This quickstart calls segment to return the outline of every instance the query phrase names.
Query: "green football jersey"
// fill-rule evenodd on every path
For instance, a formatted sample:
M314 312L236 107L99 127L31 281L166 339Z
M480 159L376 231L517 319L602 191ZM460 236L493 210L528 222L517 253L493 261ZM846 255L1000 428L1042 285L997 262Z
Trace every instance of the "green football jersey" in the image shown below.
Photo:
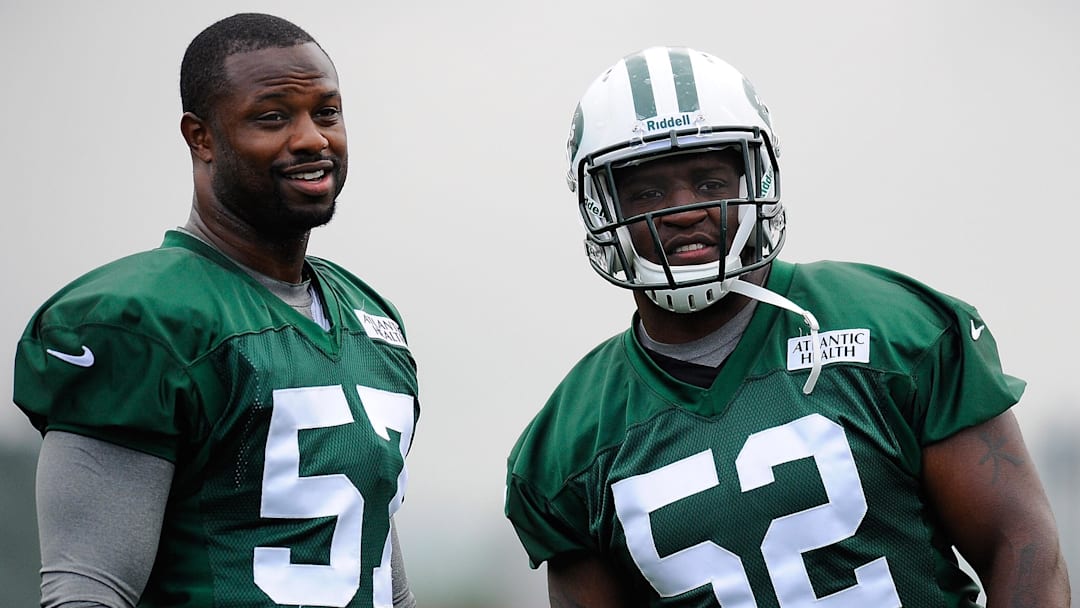
M974 606L978 589L961 570L921 487L922 447L1000 414L1019 400L1025 383L1002 372L994 339L974 308L899 274L870 266L830 262L802 265L774 262L767 287L814 313L822 327L814 345L800 316L760 304L740 342L708 389L680 382L659 369L630 330L601 344L574 367L519 439L508 460L506 512L535 567L554 556L582 551L606 556L620 572L622 580L653 606L748 608L841 607L860 608ZM822 374L810 395L801 392L815 351L823 358Z
M164 458L176 465L155 564L140 605L221 607L291 605L368 607L391 604L390 518L400 505L406 485L405 460L419 413L416 371L396 309L364 283L333 263L315 258L306 260L324 305L329 331L297 312L212 248L180 232L168 232L160 248L123 258L79 278L45 303L32 319L17 347L14 399L41 431L61 430L101 439Z

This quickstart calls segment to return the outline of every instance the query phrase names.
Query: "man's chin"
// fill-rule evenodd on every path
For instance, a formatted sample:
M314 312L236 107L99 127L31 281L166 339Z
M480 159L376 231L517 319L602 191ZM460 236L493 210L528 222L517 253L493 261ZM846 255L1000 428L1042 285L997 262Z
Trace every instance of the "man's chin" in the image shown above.
M313 229L328 224L332 219L336 210L336 201L324 207L300 209L291 209L275 218L271 222L267 222L261 227L263 231L276 238L290 239L305 235Z
M302 218L298 218L296 224L298 228L302 228L305 233L313 229L330 223L335 213L335 208L331 207L326 213L315 215L309 215Z

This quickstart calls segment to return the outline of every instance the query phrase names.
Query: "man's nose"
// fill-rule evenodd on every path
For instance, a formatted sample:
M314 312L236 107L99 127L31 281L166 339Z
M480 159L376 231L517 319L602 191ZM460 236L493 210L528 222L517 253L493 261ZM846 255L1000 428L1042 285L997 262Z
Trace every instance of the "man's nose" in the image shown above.
M323 133L321 129L310 116L303 116L297 120L290 138L290 149L295 153L310 153L314 152L319 153L326 149L329 145L329 140Z
M671 208L689 205L707 200L692 188L686 187L673 190L669 195L666 207ZM707 215L707 209L692 209L664 215L662 220L671 225L691 225L702 221Z

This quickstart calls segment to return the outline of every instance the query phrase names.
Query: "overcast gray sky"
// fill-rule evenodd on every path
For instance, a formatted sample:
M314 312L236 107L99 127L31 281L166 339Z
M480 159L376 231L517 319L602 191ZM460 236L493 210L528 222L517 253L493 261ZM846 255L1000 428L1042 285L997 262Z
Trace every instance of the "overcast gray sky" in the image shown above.
M178 65L187 43L203 27L236 11L270 12L291 19L317 38L339 67L350 143L351 171L334 223L313 233L311 252L349 267L399 305L420 367L423 413L409 463L411 486L400 520L409 572L420 594L453 588L524 608L546 605L542 576L532 573L500 511L505 458L518 433L572 363L596 343L628 326L632 297L591 273L583 253L574 199L565 186L564 144L573 106L591 80L625 53L656 44L689 45L725 58L748 75L770 107L783 145L782 174L790 231L783 257L793 261L843 259L890 266L976 305L994 332L1007 370L1030 381L1018 417L1037 454L1042 438L1077 417L1076 312L1080 304L1074 243L1080 189L1072 173L1080 157L1080 9L1074 0L980 1L787 0L758 2L604 0L325 2L5 2L0 5L0 142L0 173L7 188L0 246L13 271L0 306L0 380L10 401L12 356L17 338L34 309L65 282L116 257L158 245L163 231L185 221L190 203L190 160L179 134ZM0 408L0 442L37 442L29 424L11 405ZM525 598L498 600L515 587Z

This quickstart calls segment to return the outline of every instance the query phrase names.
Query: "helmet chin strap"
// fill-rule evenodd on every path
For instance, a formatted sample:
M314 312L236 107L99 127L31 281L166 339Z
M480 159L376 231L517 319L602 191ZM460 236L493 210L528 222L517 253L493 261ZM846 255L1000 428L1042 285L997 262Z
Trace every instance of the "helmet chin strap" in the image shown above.
M715 281L694 286L687 286L646 290L646 295L656 304L664 309L679 313L691 313L700 311L714 304L728 292L727 286L733 279L722 281ZM716 262L709 264L671 267L672 274L676 277L676 281L685 281L716 277L718 266ZM645 282L661 283L667 281L662 266L639 258L634 261L638 277ZM739 257L735 256L727 262L740 263Z
M679 313L694 312L710 306L728 293L736 293L801 315L810 330L811 342L811 370L803 389L804 394L810 394L815 386L822 368L821 358L817 350L817 339L819 325L813 314L780 295L756 284L744 280L740 277L701 285L648 291L647 295L659 306ZM742 251L750 236L754 221L747 221L747 216L754 211L748 207L739 209L739 226L732 243L730 251ZM718 263L704 265L672 267L671 272L687 278L695 278L717 272ZM640 276L653 280L660 280L665 276L661 266L637 256L635 262ZM725 267L729 272L743 267L741 255L728 255L725 260Z
M803 394L810 394L815 386L822 368L821 358L817 350L817 339L819 324L813 314L780 295L739 277L717 283L666 290L658 290L646 292L650 299L661 307L674 312L695 312L710 306L729 293L736 293L801 315L809 328L812 347L811 354L812 361L810 374L803 388ZM703 304L696 307L686 304L696 302ZM706 293L714 294L711 298L705 298Z
M652 301L663 308L680 313L697 312L712 305L729 291L728 286L735 279L726 279L690 287L681 287L651 290L646 292ZM684 281L698 280L717 276L720 267L716 261L704 264L668 267L678 283ZM745 206L738 209L739 225L728 251L742 252L751 236L754 225L754 209ZM630 249L638 276L645 283L666 282L664 267L637 254L631 245ZM740 253L726 255L724 262L726 271L732 273L744 268Z
M755 284L737 278L727 285L727 290L801 315L809 327L812 347L811 351L812 363L810 374L803 388L803 394L810 394L815 386L821 371L822 364L817 348L817 337L819 329L819 325L813 314L780 295Z

